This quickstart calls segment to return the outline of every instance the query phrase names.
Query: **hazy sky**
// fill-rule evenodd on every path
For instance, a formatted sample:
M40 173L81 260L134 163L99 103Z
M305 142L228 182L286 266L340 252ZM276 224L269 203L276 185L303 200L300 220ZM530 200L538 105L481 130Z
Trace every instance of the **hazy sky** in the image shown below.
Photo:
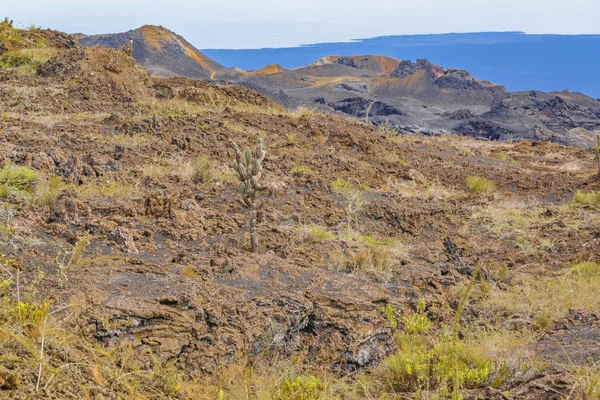
M21 26L35 25L70 32L82 32L88 34L122 32L147 24L162 25L182 35L198 48L249 48L294 46L299 44L338 41L387 35L404 34L491 31L523 31L529 33L600 33L600 0L333 0L253 0L58 0L0 0L0 18L8 16Z

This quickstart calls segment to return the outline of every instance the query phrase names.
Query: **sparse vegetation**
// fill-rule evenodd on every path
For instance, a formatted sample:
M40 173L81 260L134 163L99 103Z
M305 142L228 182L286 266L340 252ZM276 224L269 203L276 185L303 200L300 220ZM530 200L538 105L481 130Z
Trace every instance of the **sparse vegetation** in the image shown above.
M493 285L484 296L478 307L486 318L492 318L487 321L494 321L494 315L518 315L524 324L530 323L539 329L545 329L551 323L565 316L569 309L594 311L600 308L600 299L597 294L600 289L600 264L593 262L583 262L555 275L541 278L534 272L521 271L513 274L510 278L511 285L504 289Z
M363 377L359 379L359 390L364 394L375 395L405 393L413 393L421 398L443 398L462 399L461 388L472 388L490 385L498 376L496 364L485 352L485 348L460 340L453 339L453 335L444 330L439 336L429 333L433 325L426 315L422 307L417 312L402 319L405 332L397 336L399 350L381 363L371 377Z
M310 176L315 174L314 170L306 166L302 165L295 165L290 171L290 173L296 176Z
M387 123L374 126L308 108L294 114L239 86L212 84L200 80L153 78L116 50L87 47L85 60L56 59L56 73L27 76L16 67L2 68L0 154L24 167L8 164L0 172L0 252L12 255L0 259L0 395L22 399L43 397L211 400L284 400L517 398L521 395L591 398L598 397L598 364L585 359L596 347L580 335L596 334L600 268L594 248L600 219L595 166L582 149L528 142L500 143L448 135L396 134ZM26 32L0 22L0 41L9 53L41 40L64 43L59 33L34 28ZM507 188L491 196L472 196L463 178L482 173ZM254 144L257 134L273 142L267 165L262 142L248 149L236 149L235 171L229 167L228 138ZM477 176L472 193L490 193ZM331 77L315 77L314 83L332 85ZM242 208L233 191L240 179ZM267 170L269 190L260 193ZM557 350L554 334L566 347ZM481 262L481 275L470 267Z
M378 125L377 130L382 133L382 134L387 136L390 135L399 135L399 133L395 127L391 125L390 125L388 120L385 121L385 122Z
M63 254L56 259L58 280L60 287L64 288L69 283L69 270L79 264L84 251L89 245L93 237L89 232L85 232L77 241L71 250L69 254Z
M288 145L293 146L295 143L296 137L294 133L289 133L287 137L287 141Z
M139 134L128 135L120 134L111 136L111 141L115 144L128 148L131 148L139 150L145 145L149 145L155 142L156 138L148 134L141 133ZM94 116L89 116L85 114L76 114L75 118L97 118Z
M476 230L482 230L498 240L506 241L513 244L519 248L523 254L534 255L546 252L560 244L560 238L594 225L600 223L600 216L593 210L581 207L575 207L568 205L545 207L535 203L524 201L504 201L491 205L473 207L471 219L472 225Z
M477 176L470 176L466 178L466 182L469 192L474 193L490 193L496 191L497 187L493 181Z
M29 168L22 166L16 166L8 162L0 172L0 198L5 200L12 196L15 197L23 197L27 195L31 195L39 181L39 174L35 171Z
M366 203L364 196L365 185L359 184L358 186L342 178L337 178L331 185L332 191L344 197L346 204L347 229L350 230L358 227L358 216L363 209Z
M321 241L327 240L331 240L335 238L335 235L329 231L325 228L321 226L315 225L313 225L309 227L310 234L318 240Z
M580 366L575 368L575 382L572 389L572 393L576 396L577 399L595 399L600 398L600 362L596 362L588 366Z
M511 162L513 160L511 156L507 152L503 151L496 155L496 159L507 162Z
M293 111L288 113L290 116L298 118L311 118L318 115L322 115L323 113L319 110L315 108L311 108L306 106L300 106Z
M212 162L207 156L199 156L194 162L192 166L192 172L190 176L191 181L195 184L202 185L208 185L213 183L217 181L218 177Z
M139 194L139 187L133 184L115 181L106 180L104 181L90 182L80 185L74 185L70 184L65 186L65 188L71 189L79 193L83 196L89 198L106 197L110 198L115 197L132 197Z
M12 68L18 70L19 72L31 74L36 72L39 66L46 62L57 53L56 49L48 48L41 48L36 49L24 49L6 52L0 55L0 67L7 68Z
M458 145L459 144L453 144L452 148L458 153L462 155L463 156L468 156L472 155L473 151L470 149L466 147Z
M40 206L47 207L52 210L54 206L60 192L64 185L60 176L56 175L52 175L49 179L41 180L37 188L35 196L35 203Z
M4 203L0 208L0 233L2 236L4 242L10 242L13 238L15 232L14 221L18 213L16 209L8 203Z
M353 274L357 276L366 278L375 282L386 283L392 279L399 265L396 255L392 247L382 245L370 244L348 254L344 253L334 254L330 255L330 268L336 271Z
M595 191L587 192L578 191L574 197L574 202L585 207L592 208L600 208L600 191Z

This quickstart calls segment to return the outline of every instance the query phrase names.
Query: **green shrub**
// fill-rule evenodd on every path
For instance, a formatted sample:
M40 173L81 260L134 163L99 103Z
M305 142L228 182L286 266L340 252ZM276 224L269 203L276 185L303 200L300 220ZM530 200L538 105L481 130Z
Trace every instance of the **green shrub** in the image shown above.
M0 197L6 199L11 196L18 196L24 194L32 194L39 180L39 176L37 172L29 168L21 166L15 166L9 163L0 171Z
M474 193L490 193L496 191L497 187L493 181L477 176L469 176L466 180L466 182L469 192Z
M287 138L288 142L288 145L294 145L296 137L294 133L290 133Z
M315 237L317 240L322 241L331 240L335 239L335 235L327 230L325 227L320 226L316 225L313 225L309 227L311 236Z
M190 176L191 181L196 184L205 185L211 184L217 181L218 176L214 169L212 162L207 156L199 156L194 162L192 166L192 172Z
M308 167L303 165L299 166L295 165L290 171L293 175L298 176L310 176L315 174L314 170Z
M593 191L588 193L580 191L578 191L573 198L575 202L589 208L600 208L600 191L595 192Z
M404 317L403 320L405 328L408 333L417 334L422 334L426 332L431 329L431 322L427 316L421 313L417 313L409 317Z
M456 377L460 386L466 388L484 387L488 385L496 369L496 364L477 346L473 346L463 341L454 342L445 334L438 338L427 334L432 324L424 313L419 313L403 319L406 333L398 336L397 340L399 351L385 359L374 372L370 384L378 386L379 391L390 393L407 392L417 392L436 390L441 397L450 397L453 380Z
M45 63L57 53L56 49L50 48L38 48L34 49L23 49L15 51L10 51L3 53L0 57L0 66L4 68L13 68L25 73L35 73L40 65Z
M385 317L389 324L390 328L394 330L397 328L398 324L398 320L395 314L395 312L392 306L389 303L384 306L380 306L379 312Z
M501 152L495 156L495 158L502 161L509 162L513 161L512 157L506 152L503 151Z
M319 379L314 376L299 376L294 379L289 378L284 380L282 384L282 391L280 399L285 400L318 400L323 398L324 385Z

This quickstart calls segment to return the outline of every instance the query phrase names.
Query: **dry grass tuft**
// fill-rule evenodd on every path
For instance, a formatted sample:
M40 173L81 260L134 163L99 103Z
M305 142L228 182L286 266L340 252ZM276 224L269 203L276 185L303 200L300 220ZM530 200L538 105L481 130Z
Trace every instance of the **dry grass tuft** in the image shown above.
M388 283L394 276L399 267L398 257L390 246L374 245L369 245L354 252L347 254L342 252L330 255L331 261L330 268L335 271L348 273L371 280L382 283Z
M206 156L199 156L192 165L192 170L190 175L190 179L194 184L201 185L208 185L214 183L218 180L218 175L215 170L212 161Z
M79 193L86 198L97 198L101 197L114 198L119 198L135 197L141 192L137 185L116 181L93 181L91 182L87 182L82 185L75 185L71 184L66 186L66 187Z
M600 308L600 263L586 262L576 265L557 275L540 278L539 273L515 272L511 278L509 287L501 289L495 285L491 286L478 307L490 321L494 320L493 316L503 315L519 317L524 324L544 329L552 322L564 317L570 309L595 312Z
M490 193L495 192L497 188L496 184L492 181L478 176L469 176L466 180L466 184L470 193Z
M595 192L593 191L588 193L579 191L574 195L574 202L588 208L600 208L600 191Z

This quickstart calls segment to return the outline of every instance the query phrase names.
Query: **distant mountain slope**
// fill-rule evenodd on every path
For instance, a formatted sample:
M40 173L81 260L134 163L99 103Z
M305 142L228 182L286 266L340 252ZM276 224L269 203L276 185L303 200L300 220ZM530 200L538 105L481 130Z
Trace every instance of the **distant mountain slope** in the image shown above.
M203 53L227 67L236 67L249 70L256 69L268 64L278 63L287 69L299 68L328 55L348 56L359 54L375 54L407 60L427 59L436 64L466 70L479 78L501 83L511 91L518 91L534 89L550 92L567 89L583 93L595 98L600 98L600 81L596 67L600 64L600 52L595 50L600 48L600 35L533 35L516 32L480 32L469 33L418 35L400 35L370 38L338 43L325 43L289 48L243 49L238 50L224 49L202 49Z
M402 131L420 132L428 134L458 134L495 140L544 140L585 147L591 147L600 133L600 102L580 93L528 91L511 93L504 87L494 83L474 78L468 71L454 68L445 69L424 59L413 62L377 56L328 56L311 63L307 66L290 70L279 67L266 68L270 73L251 73L237 69L228 69L214 75L215 80L242 84L263 94L288 107L304 105L345 114L377 124L388 124Z
M204 55L182 37L163 27L146 25L137 29L122 33L85 36L79 36L80 43L84 46L93 46L97 45L114 48L118 48L133 40L134 58L150 71L152 75L168 77L173 76L182 76L192 78L209 79L215 73L224 69L222 65Z

